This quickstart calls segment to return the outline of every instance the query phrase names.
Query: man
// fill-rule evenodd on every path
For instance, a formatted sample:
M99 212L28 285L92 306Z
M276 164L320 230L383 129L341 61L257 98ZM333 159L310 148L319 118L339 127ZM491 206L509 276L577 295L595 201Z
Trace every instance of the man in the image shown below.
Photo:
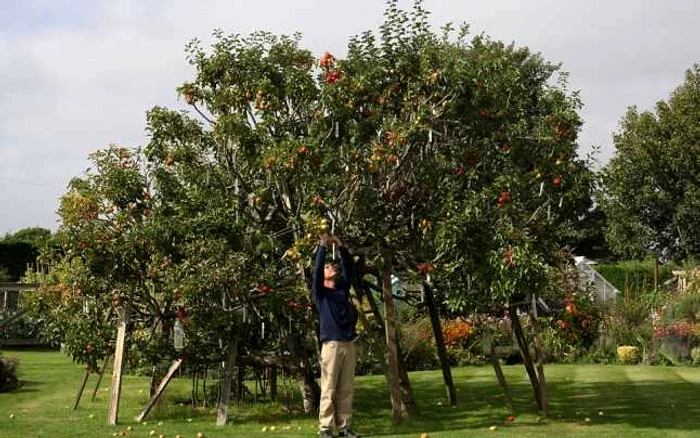
M331 438L334 422L338 429L340 437L360 438L351 428L352 417L353 385L356 361L356 354L354 340L356 336L355 329L357 317L350 300L350 288L352 276L352 259L347 249L337 236L325 234L321 236L317 254L312 286L313 299L319 314L321 351L321 396L319 412L320 438ZM336 244L340 253L342 269L338 277L338 265L326 262L326 252L329 244Z

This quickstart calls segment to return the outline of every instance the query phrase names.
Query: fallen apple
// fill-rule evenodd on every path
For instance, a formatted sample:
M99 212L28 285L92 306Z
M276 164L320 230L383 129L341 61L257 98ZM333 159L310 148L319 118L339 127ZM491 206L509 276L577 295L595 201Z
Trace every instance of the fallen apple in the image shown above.
M488 430L492 431L496 431L498 428L498 427L494 425L488 428L490 429Z

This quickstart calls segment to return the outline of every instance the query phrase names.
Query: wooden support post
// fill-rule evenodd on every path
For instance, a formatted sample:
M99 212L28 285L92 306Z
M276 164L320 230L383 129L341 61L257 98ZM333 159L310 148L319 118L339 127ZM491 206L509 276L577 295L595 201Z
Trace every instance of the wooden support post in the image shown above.
M86 367L84 371L83 377L80 385L76 395L75 401L73 406L73 410L77 410L85 387L90 373L88 367Z
M535 400L539 408L544 411L544 407L541 396L540 389L539 378L531 357L525 336L516 310L514 307L510 307L508 310L515 339L518 344L525 368L532 386Z
M111 385L111 392L108 413L108 425L116 425L118 417L119 401L120 401L124 354L125 348L126 331L130 316L130 303L126 301L121 310L121 316L117 332L117 339L114 359L113 370Z
M659 287L660 276L659 267L659 259L655 257L654 264L654 290L657 291Z
M135 419L135 421L140 422L147 416L150 411L160 398L168 385L174 376L176 372L180 367L184 359L179 358L172 363L170 368L165 376L161 381L156 390L154 394L138 416Z
M94 402L102 380L106 369L109 363L110 358L111 360L111 355L107 355L105 359L102 369L100 371L99 376L94 389L91 399Z
M534 295L532 297L532 307L530 315L533 333L533 341L536 357L536 367L539 385L540 398L542 411L545 417L547 417L549 412L545 374L544 371L544 352L540 342L539 333L539 323L537 309L537 301Z
M222 426L226 425L228 418L228 406L230 401L232 377L238 351L238 332L232 333L228 343L228 354L227 359L224 365L223 377L220 381L220 395L217 408L217 426Z
M490 352L489 351L490 360L494 369L498 382L504 392L505 397L506 396L510 412L514 417L515 413L513 399L513 397L502 369L497 353L495 345L491 338L491 344L489 348Z

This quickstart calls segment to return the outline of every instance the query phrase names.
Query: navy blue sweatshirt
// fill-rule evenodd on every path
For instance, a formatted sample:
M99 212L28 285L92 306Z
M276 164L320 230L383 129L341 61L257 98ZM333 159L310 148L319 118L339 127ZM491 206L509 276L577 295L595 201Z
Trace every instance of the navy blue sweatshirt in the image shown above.
M346 247L340 246L341 266L341 272L336 277L334 289L324 287L324 273L326 250L326 246L322 244L318 247L312 286L313 299L319 314L320 326L320 341L350 341L354 339L357 316L350 300L350 291L352 275L352 259Z

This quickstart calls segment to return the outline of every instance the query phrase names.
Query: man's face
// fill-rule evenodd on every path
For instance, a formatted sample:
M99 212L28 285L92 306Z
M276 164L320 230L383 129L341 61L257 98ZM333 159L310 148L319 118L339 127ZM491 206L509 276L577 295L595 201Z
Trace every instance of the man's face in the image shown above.
M324 279L327 280L333 280L337 274L337 269L336 265L332 264L325 264L324 271Z

